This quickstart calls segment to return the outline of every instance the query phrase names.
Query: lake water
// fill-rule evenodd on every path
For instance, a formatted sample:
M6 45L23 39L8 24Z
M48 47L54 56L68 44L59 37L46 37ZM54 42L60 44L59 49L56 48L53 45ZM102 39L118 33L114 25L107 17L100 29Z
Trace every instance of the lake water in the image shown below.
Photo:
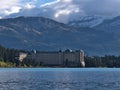
M98 69L90 68L24 68L26 69L22 68L23 69L19 68L1 68L0 71L0 90L120 90L120 69L116 68L111 69L106 68L104 69L96 68Z

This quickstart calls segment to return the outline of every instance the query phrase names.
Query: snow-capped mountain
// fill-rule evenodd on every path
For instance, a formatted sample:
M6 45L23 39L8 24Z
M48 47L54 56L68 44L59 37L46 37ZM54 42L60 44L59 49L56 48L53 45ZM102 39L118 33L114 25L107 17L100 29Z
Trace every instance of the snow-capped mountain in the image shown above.
M105 20L100 24L95 27L93 27L97 30L108 32L110 32L119 36L120 36L120 16L116 16L118 17L115 17L111 19L107 19Z
M102 23L104 19L103 17L95 16L82 16L84 17L80 17L76 20L70 20L68 23L68 25L72 26L81 27L94 27Z

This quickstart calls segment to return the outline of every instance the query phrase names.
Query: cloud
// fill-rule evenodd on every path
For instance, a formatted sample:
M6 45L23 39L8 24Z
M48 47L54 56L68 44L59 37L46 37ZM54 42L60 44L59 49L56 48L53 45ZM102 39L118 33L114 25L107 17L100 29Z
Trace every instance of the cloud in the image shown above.
M22 6L21 5L20 3L22 2L19 3L21 7L20 8L16 10L15 8L16 12L20 12L18 13L16 13L12 12L13 10L12 11L11 9L11 13L9 9L9 12L5 12L11 15L7 16L8 17L24 16L41 16L53 19L60 22L64 22L64 23L68 22L68 21L70 17L70 15L74 14L75 13L79 13L79 9L78 5L73 4L73 1L71 0L57 0L50 2L40 5L40 7L37 7L35 6L38 1L39 0L31 0L33 1L24 2Z
M53 5L58 3L59 2L61 1L59 0L54 0L56 1L46 3L41 5L40 6L40 7L44 7Z
M80 7L78 8L81 8L84 12L84 14L88 15L92 15L90 16L94 15L106 17L114 17L120 15L120 9L119 11L120 5L120 0L75 0L74 4L75 2L75 4L79 4Z
M6 0L1 0L0 3L0 15L1 17L5 15L8 15L12 13L18 13L21 8L19 3L21 2L18 0L12 0L4 1Z
M37 0L31 0L33 1L25 2L24 9L31 9L36 7L36 5L35 5L37 2Z
M6 3L5 0L1 0L0 3L1 3L0 12L0 17L9 16L9 17L24 16L40 16L49 18L53 19L57 21L66 23L70 20L73 19L77 19L82 16L91 16L93 15L105 17L112 17L120 15L120 9L119 11L120 5L120 0L54 0L50 2L47 2L41 5L38 5L38 3L42 2L42 3L46 1L38 0L8 0ZM45 0L48 1L50 0Z
M34 5L29 4L31 3L27 3L25 6L26 9L31 9L37 7Z
M24 2L24 0L6 0L8 1L4 0L0 0L0 17L2 17L2 18L8 15L15 13L19 13L21 9L30 9L35 8L35 2L37 2L37 0L33 0L28 2Z
M5 9L3 13L6 15L9 15L13 13L18 13L21 8L22 7L14 6L8 9Z
M66 22L70 20L71 19L75 19L82 16L91 16L95 15L93 16L109 17L114 17L120 15L120 9L119 11L120 5L120 0L57 0L56 3L53 3L53 2L44 6L45 7L53 8L54 12L53 14L55 18L54 19L58 21Z
M41 8L45 9L43 8L48 8L52 10L53 14L53 17L52 18L57 21L64 22L64 23L68 22L69 19L72 14L78 14L80 11L79 5L73 3L73 0L56 0L56 1L48 3L41 5ZM46 11L47 13L47 10Z
M1 20L3 18L1 17L0 17Z

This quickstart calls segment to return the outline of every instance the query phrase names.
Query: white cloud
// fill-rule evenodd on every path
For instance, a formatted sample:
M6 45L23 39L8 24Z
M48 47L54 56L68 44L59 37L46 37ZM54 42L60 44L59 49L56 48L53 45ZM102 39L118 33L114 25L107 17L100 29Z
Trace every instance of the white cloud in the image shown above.
M4 0L0 0L0 15L3 16L8 15L12 13L16 13L19 12L20 8L21 10L20 5L20 0L10 0L6 1Z
M41 16L53 19L57 21L66 23L71 19L75 19L81 16L85 16L86 15L90 16L94 15L103 16L116 16L120 15L120 9L119 11L120 5L120 0L56 0L49 2L46 3L41 5L37 5L43 0L8 0L6 3L6 0L1 0L0 3L1 3L0 10L0 16L3 17L7 15L9 16L9 15L13 17L20 16Z
M71 19L75 19L82 16L93 16L91 15L106 17L112 17L120 15L120 9L119 11L120 5L120 0L56 0L56 1L41 5L44 6L41 8L50 8L52 10L53 14L54 17L51 18L61 22L65 22L65 23ZM46 11L47 13L47 10Z
M39 0L31 0L30 2L30 0L26 2L23 0L19 1L21 0L9 0L12 1L8 3L11 4L11 2L15 2L14 3L14 4L12 3L12 5L8 5L8 7L7 8L3 8L1 17L2 15L4 16L9 17L13 16L11 17L22 16L41 16L53 19L57 21L67 23L69 19L70 18L76 14L78 15L80 11L81 12L83 11L81 10L80 10L79 5L78 5L74 3L73 4L73 0L57 0L50 2L40 5L40 7L36 7L37 2L39 2ZM5 3L3 0L2 1ZM4 4L3 6L5 6ZM0 13L1 14L1 11Z
M1 15L0 18L1 19L2 19Z
M27 3L25 6L26 9L31 9L36 7L37 6Z
M67 10L61 10L56 12L58 13L55 13L55 18L59 18L60 15L68 15L72 12L71 11L66 9Z
M59 2L61 1L59 0L55 0L57 1L50 2L40 5L40 7L44 7L53 5L58 3Z
M74 5L69 5L67 8L65 5L66 8L63 7L59 8L58 9L57 11L56 9L55 18L58 18L62 15L69 15L73 13L78 13L79 12L79 8Z
M38 0L34 0L26 2L24 1L26 0L0 0L0 16L3 17L4 17L11 14L15 13L19 13L22 8L22 10L25 9L30 9L35 8L35 4L37 1Z
M20 1L18 0L11 0L7 1L3 0L0 0L1 5L0 8L1 9L6 9L10 7L11 6L18 6Z
M54 20L66 23L70 17L72 13L73 14L77 14L81 11L80 10L79 6L73 3L73 0L56 0L56 1L48 3L41 5L42 8L51 8L53 11L53 17L52 17ZM62 19L63 18L65 19Z
M18 13L21 8L22 7L14 6L9 9L5 9L4 12L5 15L9 15L13 13Z
M35 5L37 2L37 0L33 0L29 2L26 2L24 8L27 9L31 9L36 7L36 5Z

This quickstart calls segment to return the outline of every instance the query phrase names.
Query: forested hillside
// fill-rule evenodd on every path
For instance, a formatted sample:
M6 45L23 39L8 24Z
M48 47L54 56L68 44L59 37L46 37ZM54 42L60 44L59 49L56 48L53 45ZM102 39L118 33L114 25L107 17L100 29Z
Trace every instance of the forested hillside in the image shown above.
M0 67L14 67L19 65L18 56L19 56L19 52L22 52L20 51L25 52L23 50L11 49L6 48L2 46L0 46Z
M19 54L21 52L30 53L31 51L20 50L14 49L9 49L2 46L0 46L0 67L45 67L38 64L34 61L30 60L26 60L26 59L21 62L18 60ZM106 55L104 56L85 56L85 59L86 67L120 67L120 56Z

